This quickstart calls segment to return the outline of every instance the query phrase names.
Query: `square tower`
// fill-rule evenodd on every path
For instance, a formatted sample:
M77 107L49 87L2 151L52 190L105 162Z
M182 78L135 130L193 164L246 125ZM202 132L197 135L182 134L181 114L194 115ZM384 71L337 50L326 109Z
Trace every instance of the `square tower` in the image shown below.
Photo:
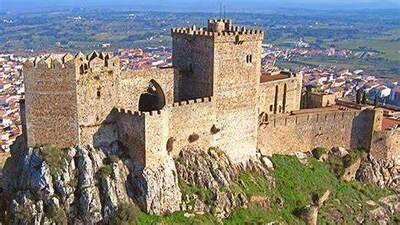
M222 130L215 139L215 144L230 153L231 158L243 158L239 155L246 152L250 149L256 149L257 125L258 118L257 107L258 89L261 72L261 51L264 35L263 31L232 25L232 20L219 19L208 21L208 26L204 28L191 27L187 28L177 28L172 30L173 46L173 65L176 70L175 77L175 100L185 100L200 97L213 96L216 112L216 127Z

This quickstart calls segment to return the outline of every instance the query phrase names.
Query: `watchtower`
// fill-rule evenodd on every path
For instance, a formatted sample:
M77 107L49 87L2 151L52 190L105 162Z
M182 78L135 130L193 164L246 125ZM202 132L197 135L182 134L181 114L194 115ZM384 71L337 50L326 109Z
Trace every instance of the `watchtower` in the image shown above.
M256 149L257 124L257 96L261 70L261 46L265 35L261 30L251 29L232 25L232 21L224 19L210 19L207 27L201 28L193 27L172 29L173 47L173 65L176 70L175 77L175 100L183 100L209 96L214 96L217 122L221 132L214 142L228 152L235 152L232 156L237 157L239 152L247 152L249 148Z

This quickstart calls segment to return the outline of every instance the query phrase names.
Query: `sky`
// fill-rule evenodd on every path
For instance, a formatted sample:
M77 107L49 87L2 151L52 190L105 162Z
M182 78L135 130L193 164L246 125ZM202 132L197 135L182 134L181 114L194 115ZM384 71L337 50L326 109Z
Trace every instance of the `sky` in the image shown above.
M49 9L71 7L81 8L82 7L88 8L95 7L103 8L108 7L133 10L170 11L196 11L213 12L217 11L221 1L226 7L227 11L238 12L248 12L255 11L259 12L273 10L281 8L331 9L341 9L346 10L372 8L400 8L400 0L0 0L0 11L25 11L41 9Z

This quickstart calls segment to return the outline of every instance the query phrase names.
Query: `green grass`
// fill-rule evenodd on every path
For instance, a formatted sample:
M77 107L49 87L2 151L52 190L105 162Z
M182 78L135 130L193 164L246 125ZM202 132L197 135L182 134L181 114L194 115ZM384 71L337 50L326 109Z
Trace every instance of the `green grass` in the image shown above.
M196 186L192 186L187 184L183 182L180 182L179 185L180 188L182 193L188 195L194 194L198 196L199 200L206 203L207 204L211 204L213 200L212 199L212 194L210 190ZM193 207L194 202L191 202L191 203Z
M393 190L383 189L371 184L364 184L355 181L351 182L345 182L338 179L334 173L330 172L329 166L315 159L311 158L307 165L303 165L296 157L276 155L272 157L275 168L274 175L276 183L276 187L272 188L267 180L257 173L246 171L239 174L238 182L233 184L230 188L234 193L243 192L249 196L260 196L267 197L271 203L270 209L266 209L256 206L252 206L246 209L240 209L233 212L231 216L221 221L209 214L199 215L188 218L184 217L184 213L180 212L165 216L161 216L147 215L140 211L124 212L123 215L132 214L132 216L122 216L128 223L119 222L119 224L161 224L166 225L171 224L227 224L231 225L242 224L263 224L275 221L284 224L305 224L293 214L294 211L307 205L312 202L312 196L316 194L320 196L327 190L332 190L331 196L319 212L319 224L353 224L357 216L361 214L367 217L368 211L374 208L366 204L366 201L371 200L377 201L379 198L393 194ZM183 184L185 185L180 184L183 193L195 193L203 200L207 200L211 194L208 190Z

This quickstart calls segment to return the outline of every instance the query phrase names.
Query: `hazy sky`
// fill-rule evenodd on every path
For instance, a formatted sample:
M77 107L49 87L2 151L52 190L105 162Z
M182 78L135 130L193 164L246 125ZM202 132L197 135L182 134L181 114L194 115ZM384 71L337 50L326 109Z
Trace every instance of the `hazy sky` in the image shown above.
M77 7L110 7L142 10L179 11L218 11L220 2L223 1L226 6L227 10L234 11L266 11L281 8L304 8L327 9L345 9L349 10L353 9L372 8L400 8L400 0L4 0L0 0L0 11L16 10L14 11L44 8Z

